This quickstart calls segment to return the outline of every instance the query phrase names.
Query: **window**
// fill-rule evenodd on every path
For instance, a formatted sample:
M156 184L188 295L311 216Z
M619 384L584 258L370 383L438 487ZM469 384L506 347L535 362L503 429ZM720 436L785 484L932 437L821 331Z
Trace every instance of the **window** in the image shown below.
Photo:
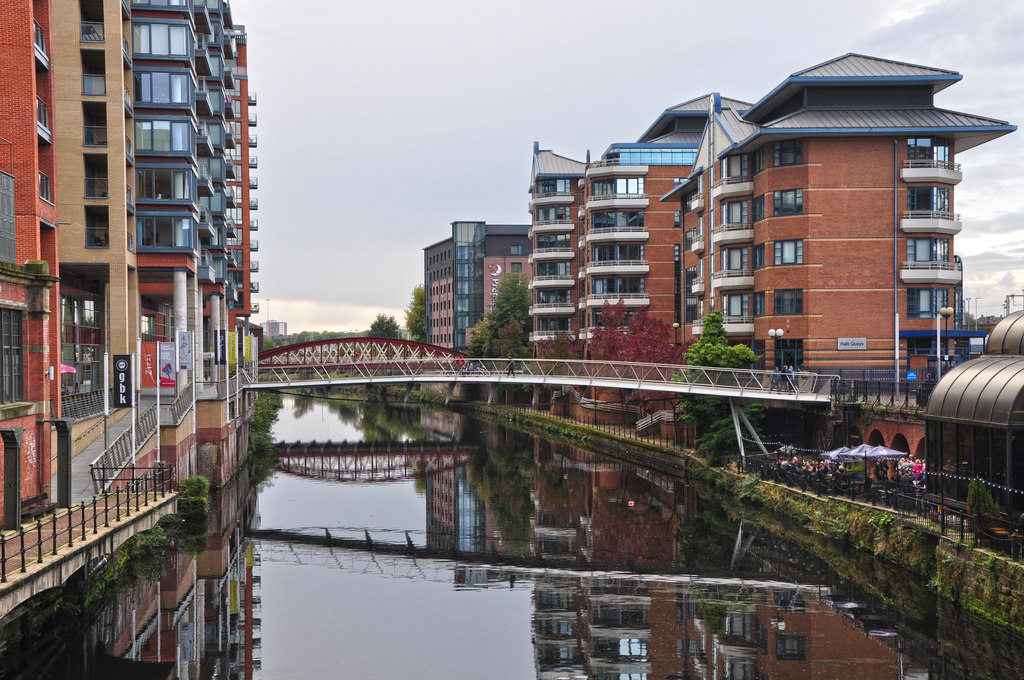
M942 212L946 214L949 210L949 188L922 186L914 187L908 187L907 206L908 211L924 213ZM921 215L927 217L931 215Z
M756 317L765 315L765 293L761 290L760 292L754 292L752 301L753 315Z
M749 316L749 296L745 294L728 294L723 296L723 307L726 317L745 317Z
M673 214L673 228L681 228L681 211L677 210Z
M132 28L133 34L133 48L135 53L143 54L179 56L185 57L189 56L188 43L194 42L186 25L159 24L134 24Z
M541 234L536 236L536 246L538 250L542 249L563 248L570 248L570 234ZM513 246L513 255L521 255L522 246ZM518 252L514 251L518 247Z
M803 314L803 293L802 289L788 289L774 291L774 314L779 315L786 315Z
M775 142L774 149L773 163L775 167L782 166L803 164L802 145L802 140L787 140L783 141Z
M522 262L513 262L510 266L510 271L515 272L522 272Z
M803 264L803 248L802 239L791 240L779 241L774 242L774 265Z
M571 179L537 179L536 195L563 194L570 193L571 187Z
M765 245L763 244L755 244L753 247L753 265L755 269L763 268L765 265Z
M189 152L193 151L193 145L191 137L191 123L182 121L161 120L141 121L137 120L135 124L137 151L162 151Z
M566 290L551 290L541 289L536 292L536 304L550 304L554 303L561 304L570 302L570 291Z
M621 165L666 165L691 166L696 162L697 149L667 148L611 148L604 158L610 161L616 161Z
M512 245L510 248L510 255L522 255L523 245Z
M596 262L605 261L638 261L644 259L644 244L609 244L594 246L591 259Z
M907 262L948 262L949 258L949 239L945 238L907 238Z
M14 187L14 179L10 174L0 173L0 262L13 264L16 260L16 233Z
M949 140L941 137L924 137L922 138L908 138L907 157L909 161L919 161L918 165L945 164L949 161Z
M764 207L764 195L760 195L753 198L751 210L752 219L753 223L759 221L765 218Z
M643 195L644 191L644 178L640 177L638 178L617 178L596 180L592 182L592 196L596 198L601 196L624 195Z
M753 170L755 174L765 170L765 148L761 147L751 154Z
M806 657L806 640L805 636L799 635L780 634L776 635L776 658L779 660L804 660Z
M734 177L738 178L743 177L748 175L748 160L745 154L726 156L721 162L722 166L722 179Z
M592 217L594 229L604 229L616 227L644 227L644 211L615 211L613 212L595 212Z
M748 224L748 201L744 200L725 203L721 211L723 225L728 224Z
M535 319L536 330L540 332L566 332L571 331L571 319L563 317L539 317Z
M552 276L563 277L571 275L570 267L570 263L566 262L537 262L535 265L535 276L540 277Z
M159 104L190 104L190 94L194 87L190 76L184 73L144 72L136 72L134 76L135 89L134 94L136 102Z
M792 189L794 190L774 191L773 212L774 216L794 215L802 213L803 208L802 189Z
M537 224L543 224L548 223L570 221L571 217L570 207L566 206L553 206L537 208L535 218Z
M722 252L722 270L744 270L748 268L748 248L725 248Z
M195 248L191 219L166 216L155 216L137 218L139 237L139 242L142 247L167 248Z
M139 168L137 172L136 190L139 199L161 199L188 200L191 196L189 171L183 169Z
M593 294L598 295L633 293L643 294L645 290L644 278L625 278L609 277L607 278L592 278Z
M23 395L22 330L22 311L3 308L0 312L0 403L7 403L21 400Z
M933 318L940 308L948 305L949 289L927 288L908 288L907 293L907 313L909 318Z

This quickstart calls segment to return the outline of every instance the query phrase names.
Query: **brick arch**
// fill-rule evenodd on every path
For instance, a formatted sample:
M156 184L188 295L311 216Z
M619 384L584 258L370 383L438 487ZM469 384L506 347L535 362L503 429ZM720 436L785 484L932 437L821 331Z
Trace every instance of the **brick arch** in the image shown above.
M915 450L913 453L914 457L918 459L923 461L925 456L925 439L923 438L918 441Z
M910 445L907 439L902 432L898 432L892 439L889 446L891 448L906 453L910 453L911 451Z
M881 431L877 428L873 428L870 433L868 439L866 443L872 446L885 446L885 438Z

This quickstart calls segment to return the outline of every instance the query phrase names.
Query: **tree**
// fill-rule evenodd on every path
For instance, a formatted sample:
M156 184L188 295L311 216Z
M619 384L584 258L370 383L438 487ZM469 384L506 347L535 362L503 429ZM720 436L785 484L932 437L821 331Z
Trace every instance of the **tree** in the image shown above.
M685 353L686 363L692 365L728 368L746 368L755 363L759 357L746 345L729 345L723 322L723 314L719 312L713 312L704 317L703 329L699 340L688 347Z
M524 335L523 330L517 319L514 316L508 323L498 329L497 336L493 343L493 355L500 357L510 356L517 357L524 357L529 355L529 348L526 342L524 342Z
M378 314L376 318L369 328L368 336L378 338L402 338L401 329L394 317L390 315Z
M683 363L684 347L668 342L672 329L668 325L649 316L645 310L640 310L629 316L623 300L613 305L605 303L601 313L601 327L594 330L590 346L590 354L592 359L644 363L658 363L679 364Z
M493 349L497 339L499 330L506 326L513 318L517 321L522 336L521 343L525 346L529 341L529 331L532 327L532 321L529 315L529 309L531 305L531 294L529 286L529 279L523 272L510 272L499 281L496 294L492 297L491 310L487 316L490 323L489 330L489 341L487 346L488 356L498 356Z
M414 287L412 294L412 298L408 306L405 311L405 326L412 340L419 342L426 342L426 312L425 291L424 286L421 284Z
M488 345L490 338L490 322L488 318L484 317L470 330L467 346L467 353L472 357L476 357L480 358L489 356L488 351Z
M535 345L537 356L542 359L557 360L569 360L578 358L579 352L578 344L574 336L570 333L564 331L556 333L553 337L538 341Z

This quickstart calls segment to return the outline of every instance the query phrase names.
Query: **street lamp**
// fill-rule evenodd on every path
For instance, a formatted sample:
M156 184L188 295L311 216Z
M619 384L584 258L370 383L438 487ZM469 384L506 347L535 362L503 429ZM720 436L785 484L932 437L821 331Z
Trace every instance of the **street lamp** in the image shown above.
M679 346L679 338L680 322L675 322L671 325L675 333L675 345Z
M948 320L955 310L947 306L939 309L936 318L936 382L941 381L942 369L943 347L939 322L940 318L945 319L946 327L946 334L948 337Z
M778 340L781 339L785 332L784 329L778 328L780 329L769 329L768 333L773 339L773 357L775 367L779 366L777 344Z

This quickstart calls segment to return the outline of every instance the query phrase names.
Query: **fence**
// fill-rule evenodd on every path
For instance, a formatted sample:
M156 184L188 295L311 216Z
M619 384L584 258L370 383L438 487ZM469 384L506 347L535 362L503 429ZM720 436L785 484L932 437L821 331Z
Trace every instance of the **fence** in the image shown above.
M157 423L157 416L155 404L138 416L135 426L135 438L133 446L131 428L124 430L90 465L90 472L93 481L95 494L105 492L117 477L120 472L125 469L143 443L156 431ZM113 477L108 475L113 471Z
M78 420L103 414L104 393L102 389L80 394L63 396L61 400L61 411L62 417L74 420ZM109 392L109 403L114 404L112 388Z
M119 521L124 517L129 517L151 502L163 498L172 490L173 469L169 464L150 468L136 468L136 472L143 470L147 471L142 477L121 481L118 489L66 510L57 512L45 520L37 518L35 526L27 529L23 525L17 534L0 534L0 582L7 582L11 561L19 572L25 573L30 562L42 563L45 554L57 555L59 547L66 545L72 549L76 540L85 542L89 534L97 535L100 526L109 527L111 521Z
M935 383L931 382L876 380L862 380L840 379L833 387L833 398L838 401L881 404L891 406L900 406L926 408Z

